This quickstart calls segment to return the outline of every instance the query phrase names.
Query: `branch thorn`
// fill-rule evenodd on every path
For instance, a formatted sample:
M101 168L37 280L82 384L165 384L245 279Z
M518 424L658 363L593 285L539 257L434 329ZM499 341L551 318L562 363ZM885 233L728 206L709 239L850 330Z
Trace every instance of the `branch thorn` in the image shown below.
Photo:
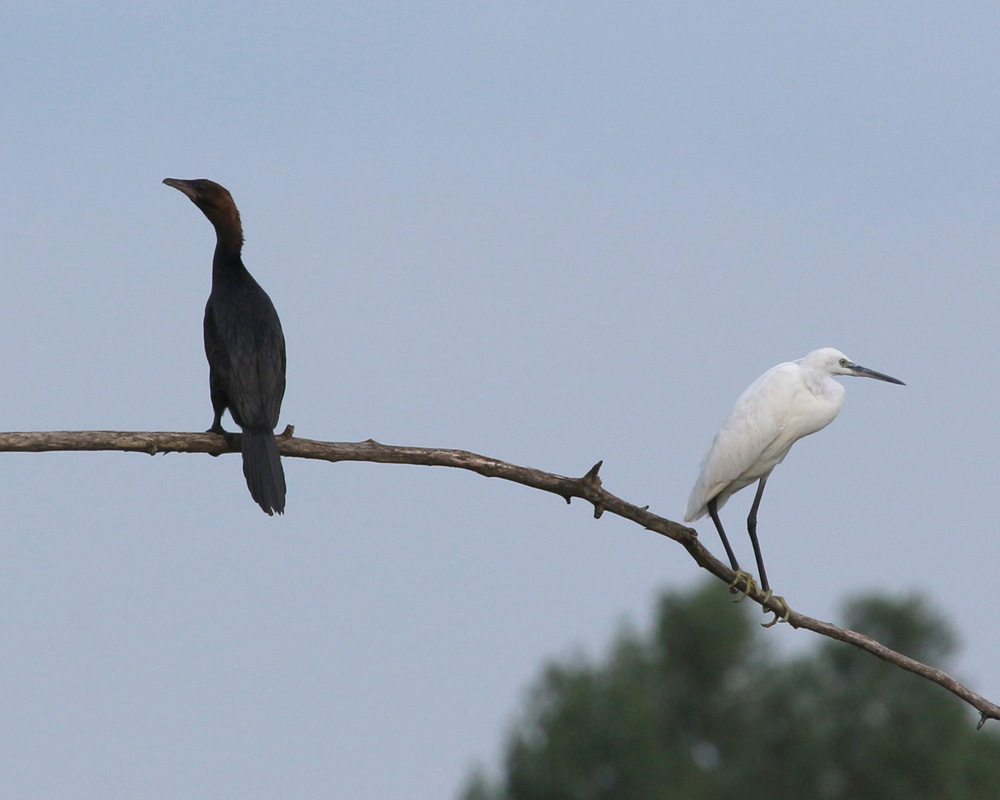
M599 471L603 464L603 460L599 461L583 476L582 481L599 487L601 486L601 481L598 475Z

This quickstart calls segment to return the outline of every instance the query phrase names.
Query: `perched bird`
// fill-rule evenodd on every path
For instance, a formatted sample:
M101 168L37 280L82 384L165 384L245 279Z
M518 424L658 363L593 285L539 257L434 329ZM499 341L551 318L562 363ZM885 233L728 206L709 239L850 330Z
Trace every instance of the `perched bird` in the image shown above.
M797 440L822 429L835 419L843 404L845 389L833 376L867 377L901 385L902 381L858 365L836 349L824 348L810 353L798 361L779 364L763 374L746 389L716 435L705 457L688 502L684 521L694 521L709 513L720 535L733 570L746 579L747 592L750 587L751 577L741 570L724 531L718 512L732 495L755 481L759 481L747 523L763 591L770 593L756 531L757 512L766 481L774 468L782 461Z
M162 182L186 194L215 227L217 241L213 261L212 288L205 310L204 337L214 418L210 431L231 438L222 426L222 415L227 408L243 432L242 445L243 470L252 497L267 514L282 513L285 507L286 484L274 433L285 388L286 358L284 338L279 318L269 297L247 270L242 261L243 232L239 213L230 193L221 185L206 179L184 180L167 178Z

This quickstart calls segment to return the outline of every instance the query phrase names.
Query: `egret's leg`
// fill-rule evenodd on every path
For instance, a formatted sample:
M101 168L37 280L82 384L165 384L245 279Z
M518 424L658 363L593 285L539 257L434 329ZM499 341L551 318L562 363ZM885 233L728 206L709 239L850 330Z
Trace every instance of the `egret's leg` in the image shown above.
M733 551L728 541L718 514L717 502L714 498L708 502L708 509L712 519L720 535L723 544L730 561L732 569L736 572L736 576L729 587L735 591L740 592L739 585L743 581L742 595L736 602L743 601L756 584L753 576L740 568Z
M752 544L758 568L762 588L765 592L769 592L769 586L763 562L756 531L757 519L757 514L762 495L768 476L766 475L760 479L753 503L747 520L748 530Z
M730 562L732 569L738 572L741 572L739 565L725 533L717 509L717 500L714 498L707 503L709 513L715 525L720 536Z

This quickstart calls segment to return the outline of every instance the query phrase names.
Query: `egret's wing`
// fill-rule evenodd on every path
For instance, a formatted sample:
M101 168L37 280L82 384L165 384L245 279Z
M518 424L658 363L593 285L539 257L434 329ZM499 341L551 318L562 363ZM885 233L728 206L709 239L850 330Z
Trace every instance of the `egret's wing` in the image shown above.
M732 494L769 473L787 452L789 446L783 446L783 436L798 388L793 364L779 364L757 379L738 399L732 411L716 435L702 464L700 473L689 499L685 520L692 521L707 513L707 502L717 496L720 509Z

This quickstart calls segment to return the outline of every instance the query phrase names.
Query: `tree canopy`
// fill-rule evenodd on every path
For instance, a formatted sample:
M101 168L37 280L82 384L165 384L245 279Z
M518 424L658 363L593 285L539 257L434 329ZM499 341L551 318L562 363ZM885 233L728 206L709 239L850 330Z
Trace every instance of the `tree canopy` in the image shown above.
M956 800L1000 797L1000 736L988 728L977 732L971 713L940 688L839 642L824 642L802 655L779 655L744 608L723 603L717 583L686 593L667 593L659 601L653 629L645 634L623 630L599 664L579 656L544 667L507 739L500 778L490 780L481 770L470 776L461 800L678 800L720 798L884 800L924 798ZM951 627L918 597L895 599L868 595L846 603L846 624L920 660L944 667L957 648Z

